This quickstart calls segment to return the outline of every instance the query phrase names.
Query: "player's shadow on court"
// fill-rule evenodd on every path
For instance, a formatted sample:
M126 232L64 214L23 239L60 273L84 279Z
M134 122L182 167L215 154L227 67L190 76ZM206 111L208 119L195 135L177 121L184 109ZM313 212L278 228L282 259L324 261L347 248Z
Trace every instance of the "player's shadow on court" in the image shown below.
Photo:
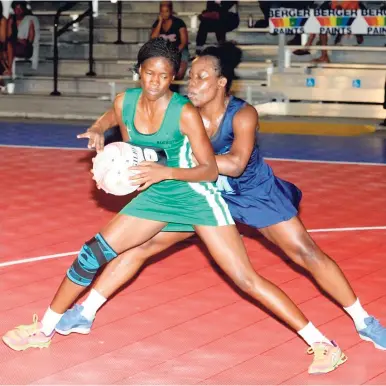
M244 236L256 240L269 251L279 257L287 266L289 270L291 269L302 276L311 281L314 286L325 296L341 309L341 306L327 293L323 290L309 272L291 260L282 250L267 239L255 229L238 223L238 231ZM241 297L263 310L269 315L288 328L286 324L279 319L268 309L249 295L239 289L233 282L221 269L214 261L206 250L206 247L200 242L200 248L208 259L210 264L218 275ZM258 274L260 269L255 269ZM279 289L282 285L278 285Z
M207 250L205 246L195 234L189 239L177 244L166 250L150 258L141 268L133 278L123 285L120 289L116 291L110 299L112 299L122 291L123 291L133 283L149 265L155 264L171 255L173 253L180 252L187 248L193 244L196 244L207 259L210 267L216 272L218 276L228 284L230 288L238 294L242 298L253 304L255 306L261 309L270 316L274 318L284 326L287 326L268 309L249 295L240 290L233 282L221 269L213 259ZM255 230L246 228L245 231L242 226L238 226L240 232L246 237L251 237L264 244L266 240ZM273 244L270 243L265 246L271 250ZM273 245L275 249L275 253L281 251ZM97 278L101 274L102 270L98 272ZM253 235L250 234L253 232ZM250 236L247 236L248 233Z
M113 299L115 296L128 287L136 280L147 267L160 261L166 258L172 254L180 252L189 247L193 244L196 244L197 238L195 235L190 238L186 240L180 242L172 246L166 250L153 256L149 258L134 276L127 282L122 286L112 295L110 299ZM100 270L94 280L98 278L103 271L104 270Z
M191 238L175 245L163 252L149 259L134 277L118 290L111 298L115 297L118 293L131 285L136 280L143 270L151 264L155 264L174 253L180 252L187 248L193 244L197 245L208 261L210 267L216 272L218 276L228 284L230 288L238 294L242 298L246 300L262 310L269 316L270 316L282 324L286 327L289 327L274 315L270 310L250 296L238 288L233 282L222 270L216 263L211 256L204 245L197 236L192 236ZM288 268L293 270L311 280L316 287L325 295L329 297L318 285L310 274L301 267L294 263L276 246L262 236L259 232L252 228L241 225L237 225L241 234L243 234L244 238L251 238L256 240L272 253L278 256L287 264ZM256 269L257 273L259 273L259 269ZM329 298L334 302L337 303L333 299Z
M116 196L108 194L94 186L91 193L93 200L97 203L98 207L105 209L113 213L117 213L129 203L133 198L137 196L136 191L132 194L124 196Z

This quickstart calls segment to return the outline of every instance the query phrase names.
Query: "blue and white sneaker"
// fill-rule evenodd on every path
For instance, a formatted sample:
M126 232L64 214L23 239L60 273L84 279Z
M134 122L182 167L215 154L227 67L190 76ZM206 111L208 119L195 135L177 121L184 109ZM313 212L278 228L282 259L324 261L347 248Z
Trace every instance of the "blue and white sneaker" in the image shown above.
M89 334L94 320L90 321L80 314L82 313L84 307L76 304L74 307L66 311L55 328L56 332L62 335L68 335L72 333Z
M366 341L372 342L376 348L382 350L386 350L386 328L382 326L378 320L371 316L365 319L364 321L367 327L364 329L358 331L360 338Z

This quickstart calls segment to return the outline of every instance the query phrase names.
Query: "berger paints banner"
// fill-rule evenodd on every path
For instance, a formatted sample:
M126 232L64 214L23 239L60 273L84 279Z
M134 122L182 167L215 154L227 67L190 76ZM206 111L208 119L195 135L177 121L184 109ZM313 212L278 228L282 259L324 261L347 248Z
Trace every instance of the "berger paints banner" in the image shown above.
M307 10L285 9L282 8L278 9L271 9L270 12L269 25L271 33L294 34L300 34L305 33L304 27L310 18L312 10L306 9Z
M373 9L363 10L342 10L320 9L300 10L279 8L281 9L271 9L269 22L270 32L273 33L286 34L319 33L332 35L343 34L386 35L386 10Z
M358 20L356 24L358 24L358 29L361 28L360 23L365 23L364 28L366 28L367 34L372 35L386 35L386 10L378 10L371 9L367 10L361 10L361 20L357 18Z

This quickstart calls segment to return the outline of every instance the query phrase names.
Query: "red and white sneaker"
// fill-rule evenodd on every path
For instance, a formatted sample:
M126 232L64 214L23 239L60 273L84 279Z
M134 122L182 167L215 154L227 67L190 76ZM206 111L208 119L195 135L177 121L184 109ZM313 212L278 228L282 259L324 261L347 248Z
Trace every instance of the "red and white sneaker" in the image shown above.
M7 332L2 338L3 341L7 346L16 351L23 351L29 348L46 348L50 345L54 332L50 336L46 336L41 330L42 326L41 322L39 322L36 313L33 317L33 323L29 325L21 325Z

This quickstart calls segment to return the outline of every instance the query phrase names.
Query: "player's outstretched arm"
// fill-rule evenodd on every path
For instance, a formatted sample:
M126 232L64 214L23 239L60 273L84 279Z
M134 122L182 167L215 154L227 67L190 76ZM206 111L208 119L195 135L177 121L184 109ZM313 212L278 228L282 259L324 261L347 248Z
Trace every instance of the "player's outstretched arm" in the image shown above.
M123 101L124 93L117 95L114 102L114 106L111 108L99 118L88 128L86 132L78 135L77 138L89 138L88 148L95 148L97 152L102 151L104 147L104 133L111 128L118 125L120 123L117 117L117 110L121 111L122 101Z

